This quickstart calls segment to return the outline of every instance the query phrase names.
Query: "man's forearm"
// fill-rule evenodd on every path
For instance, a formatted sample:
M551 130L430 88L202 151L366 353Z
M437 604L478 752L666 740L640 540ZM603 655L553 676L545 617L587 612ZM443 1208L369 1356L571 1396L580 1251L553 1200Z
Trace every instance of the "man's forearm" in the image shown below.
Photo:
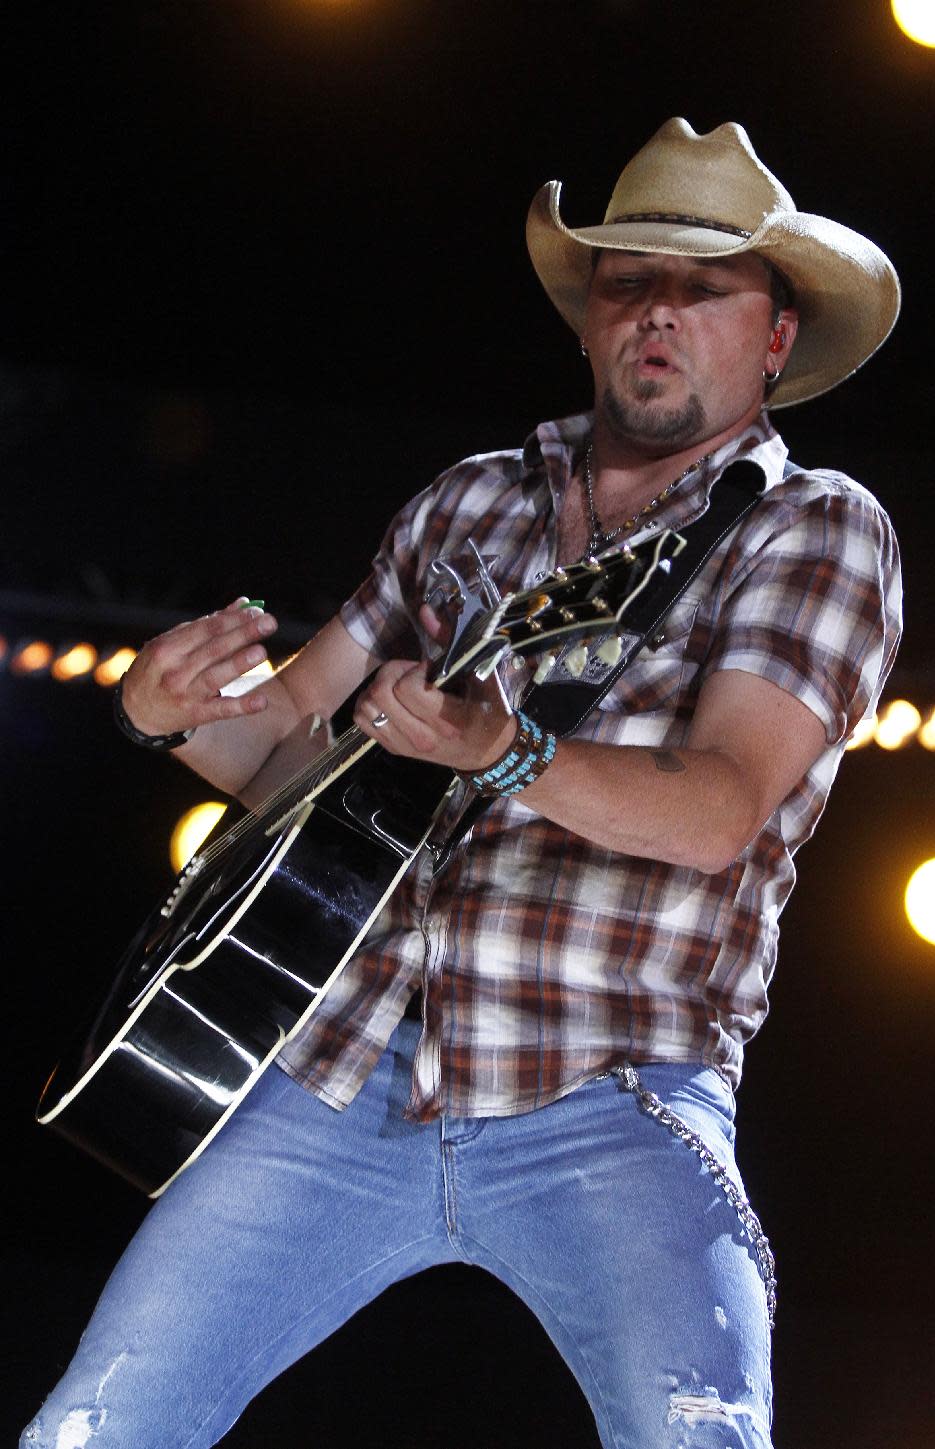
M720 751L657 747L603 745L585 741L560 741L553 761L543 775L517 797L528 808L596 844L624 854L653 859L715 873L725 868L752 838L762 823L750 785L738 764Z
M262 688L268 699L267 708L259 713L215 721L198 727L192 739L174 753L176 758L223 792L254 806L275 788L272 783L264 789L263 778L269 764L284 740L294 732L300 723L298 713L288 692L276 677L263 681Z

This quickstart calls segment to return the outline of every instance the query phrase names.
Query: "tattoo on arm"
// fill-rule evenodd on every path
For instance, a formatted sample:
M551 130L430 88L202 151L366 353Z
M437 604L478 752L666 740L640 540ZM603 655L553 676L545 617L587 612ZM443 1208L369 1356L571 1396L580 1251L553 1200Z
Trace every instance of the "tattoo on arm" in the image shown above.
M656 769L662 772L673 773L683 772L687 767L681 758L673 750L653 750L652 756Z

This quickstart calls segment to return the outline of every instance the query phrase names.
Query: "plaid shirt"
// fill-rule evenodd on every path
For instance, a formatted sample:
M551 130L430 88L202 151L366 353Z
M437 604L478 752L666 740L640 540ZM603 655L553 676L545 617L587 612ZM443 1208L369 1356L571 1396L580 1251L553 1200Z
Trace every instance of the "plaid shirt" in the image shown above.
M768 491L738 529L723 542L665 621L663 635L640 653L579 730L576 737L615 744L676 747L685 744L700 686L717 669L743 670L767 679L802 701L823 723L827 747L733 864L718 874L620 854L590 843L510 799L495 801L435 878L428 849L417 858L348 967L280 1060L291 1074L333 1106L347 1105L365 1080L417 986L423 989L424 1026L414 1068L409 1115L510 1115L548 1104L610 1067L628 1062L700 1062L714 1067L736 1086L745 1044L766 1018L768 986L776 961L779 916L794 883L793 854L815 829L850 731L874 707L895 652L900 626L899 554L888 517L868 491L839 473L817 469L782 478L786 449L764 414L743 436L725 445L678 487L633 541L662 526L681 528L703 513L709 488L730 460L747 455L765 468ZM541 425L521 450L474 457L452 468L402 510L390 527L369 577L340 614L354 639L384 659L419 656L416 616L428 564L439 554L461 554L469 538L494 562L491 571L502 592L529 586L556 565L557 519L565 489L588 441L589 416ZM504 671L508 692L518 699L534 664ZM447 809L452 824L466 801L461 787Z

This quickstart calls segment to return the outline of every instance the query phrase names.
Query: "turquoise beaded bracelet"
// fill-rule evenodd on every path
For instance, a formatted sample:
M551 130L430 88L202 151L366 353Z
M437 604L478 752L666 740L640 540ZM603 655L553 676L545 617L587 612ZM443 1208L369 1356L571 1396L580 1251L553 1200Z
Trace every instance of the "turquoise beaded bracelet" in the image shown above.
M533 720L521 711L516 713L517 727L513 740L502 756L481 772L459 772L462 778L478 793L485 796L504 797L517 794L542 775L554 757L556 749L556 736L551 732L546 732Z

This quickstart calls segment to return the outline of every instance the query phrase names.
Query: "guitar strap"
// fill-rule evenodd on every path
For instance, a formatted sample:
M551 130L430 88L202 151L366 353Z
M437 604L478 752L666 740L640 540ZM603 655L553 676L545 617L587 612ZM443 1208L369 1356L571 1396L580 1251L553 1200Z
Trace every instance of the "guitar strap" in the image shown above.
M762 466L746 458L730 464L711 488L707 511L684 531L687 546L669 562L668 570L659 568L625 613L626 632L619 631L624 650L614 666L603 666L593 653L582 678L575 678L557 661L548 680L529 688L521 708L547 730L561 737L572 734L605 696L639 651L655 636L665 618L723 540L758 503L767 481ZM491 798L478 796L470 803L443 843L432 846L435 855L434 874L444 868L457 844L491 803ZM782 479L800 470L787 460Z

